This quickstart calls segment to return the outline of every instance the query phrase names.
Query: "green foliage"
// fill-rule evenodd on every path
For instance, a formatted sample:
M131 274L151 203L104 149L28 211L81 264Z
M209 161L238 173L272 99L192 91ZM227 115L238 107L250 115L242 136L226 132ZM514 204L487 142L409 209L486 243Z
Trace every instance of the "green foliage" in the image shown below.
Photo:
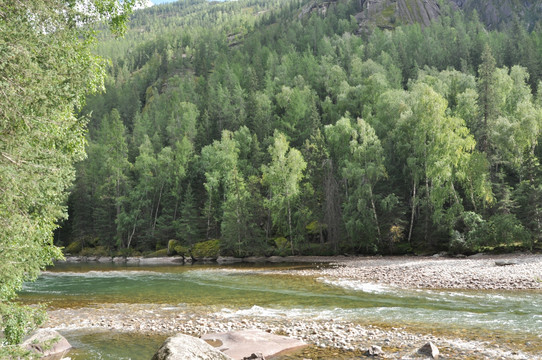
M185 257L190 257L191 255L191 253L190 248L180 245L178 245L174 247L174 254L176 254Z
M83 248L79 254L81 256L88 256L86 257L93 256L99 256L97 257L104 256L111 256L111 251L107 248L103 246L98 246L96 247L87 247Z
M283 233L287 233L290 239L291 249L293 256L294 250L294 243L297 236L292 229L292 204L297 198L299 194L299 184L303 176L303 172L306 168L306 164L301 153L296 149L290 147L288 142L283 134L275 130L273 145L269 146L268 151L271 156L271 162L269 166L265 165L262 166L262 182L268 186L270 191L270 198L266 203L266 207L270 209L274 225Z
M68 191L75 177L73 163L86 157L84 135L87 119L74 114L84 106L86 96L103 88L107 61L91 52L96 27L106 18L113 32L119 34L134 2L125 0L121 6L115 0L95 0L89 2L95 9L83 15L76 2L38 0L29 2L5 0L0 7L0 56L3 60L0 66L0 193L0 304L1 330L8 344L19 342L25 332L41 320L29 309L9 305L24 282L34 280L43 268L62 257L60 249L54 246L52 233L58 226L58 221L67 217L65 204Z
M3 314L0 318L0 328L2 329L4 337L0 345L16 344L20 344L27 333L35 329L45 321L46 317L45 311L41 308L30 308L14 304L4 303L0 303L0 314ZM1 349L4 346L0 346Z
M291 252L310 253L409 253L414 247L425 253L445 249L466 252L496 244L495 237L524 239L526 247L535 249L541 238L539 147L542 101L532 92L542 75L542 64L536 57L542 50L541 31L525 31L520 23L505 31L487 30L475 15L458 12L441 2L442 18L426 26L406 25L397 17L393 31L376 29L360 36L355 16L360 11L358 2L326 2L326 13L300 11L302 4L294 1L240 0L232 3L188 0L137 11L123 41L103 34L96 50L112 59L106 95L90 96L81 112L90 119L87 150L88 158L77 166L77 181L69 203L71 216L57 236L60 244L70 244L73 238L100 238L99 245L115 251L148 250L164 247L173 238L186 248L205 239L219 238L221 254L241 256L268 254L275 248L272 238L285 237ZM502 222L513 236L498 227L492 217L509 214ZM384 18L392 18L392 7L384 8Z
M65 253L74 255L80 253L83 247L81 241L76 240L68 245L64 250Z
M168 255L173 255L190 256L190 248L184 246L177 240L172 239L168 241L167 254Z
M193 257L197 259L202 258L215 258L215 259L219 256L220 252L220 240L216 239L208 240L203 242L199 242L193 245L191 252L192 252Z
M291 246L290 241L287 239L283 237L279 237L274 239L274 243L276 248L276 253L281 256L285 256Z
M180 244L178 240L176 240L172 239L168 241L167 250L167 254L169 255L173 255L175 251L175 247L178 246L180 246Z
M161 249L156 251L147 254L147 255L144 256L148 258L159 257L166 257L171 254L168 253L168 249Z
M305 228L308 234L317 234L321 232L322 230L326 228L326 225L320 223L316 220L308 224Z

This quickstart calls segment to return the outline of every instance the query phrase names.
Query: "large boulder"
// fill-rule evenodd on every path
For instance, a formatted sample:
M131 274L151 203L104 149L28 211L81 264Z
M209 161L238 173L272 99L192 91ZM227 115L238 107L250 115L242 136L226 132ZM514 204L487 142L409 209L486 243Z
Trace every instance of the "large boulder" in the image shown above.
M215 343L220 344L218 348L228 355L237 360L249 357L254 353L260 353L265 357L271 357L281 352L297 349L308 345L304 342L296 339L272 334L258 330L242 330L223 333L215 333L202 335L202 339Z
M230 357L218 350L201 339L187 335L182 334L178 334L169 338L168 338L152 358L152 360L232 360Z
M30 337L23 342L22 347L35 353L38 354L42 357L65 353L72 347L66 339L56 331L51 329L41 329L37 331Z

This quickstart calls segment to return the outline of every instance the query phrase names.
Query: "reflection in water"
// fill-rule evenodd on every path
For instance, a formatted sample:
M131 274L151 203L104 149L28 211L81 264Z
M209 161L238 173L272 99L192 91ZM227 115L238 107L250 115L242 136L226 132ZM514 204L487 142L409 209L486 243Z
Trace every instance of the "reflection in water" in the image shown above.
M74 349L69 352L69 357L73 360L149 360L164 341L166 336L160 335L154 336L134 333L108 332L69 331L63 331L62 333L70 342Z

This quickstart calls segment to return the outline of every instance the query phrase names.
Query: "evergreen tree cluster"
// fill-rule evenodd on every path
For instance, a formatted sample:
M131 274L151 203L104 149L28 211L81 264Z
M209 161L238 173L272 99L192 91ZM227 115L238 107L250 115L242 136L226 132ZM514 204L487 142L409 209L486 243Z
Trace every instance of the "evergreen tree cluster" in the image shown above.
M242 0L224 3L188 0L136 12L124 41L104 37L98 51L112 59L106 93L89 97L83 113L90 118L87 148L88 158L78 164L76 182L69 200L70 218L56 234L57 243L74 252L127 254L164 249L174 239L185 248L209 239L220 239L221 254L241 256L282 254L393 253L438 251L471 252L498 247L518 246L530 249L540 246L542 185L539 160L542 152L538 144L542 122L542 101L537 92L542 74L542 30L527 31L519 20L504 29L487 31L475 12L465 14L443 6L443 15L429 26L409 25L360 36L354 15L360 10L356 1L341 0L317 6L302 0Z

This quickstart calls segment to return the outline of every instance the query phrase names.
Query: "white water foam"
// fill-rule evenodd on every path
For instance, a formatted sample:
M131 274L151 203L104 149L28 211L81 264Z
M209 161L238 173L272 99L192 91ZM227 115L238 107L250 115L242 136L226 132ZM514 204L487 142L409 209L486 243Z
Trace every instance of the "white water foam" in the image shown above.
M392 287L374 283L362 282L362 281L346 279L333 279L333 280L326 278L318 278L317 280L329 285L340 287L345 289L361 291L368 293L379 294L393 292L394 290Z
M361 309L343 309L339 308L331 309L309 308L271 308L254 305L251 308L235 310L234 309L224 308L213 315L226 319L247 317L254 318L270 318L277 319L281 318L294 319L304 319L325 320L332 319L336 320L343 319L352 319L352 315Z

